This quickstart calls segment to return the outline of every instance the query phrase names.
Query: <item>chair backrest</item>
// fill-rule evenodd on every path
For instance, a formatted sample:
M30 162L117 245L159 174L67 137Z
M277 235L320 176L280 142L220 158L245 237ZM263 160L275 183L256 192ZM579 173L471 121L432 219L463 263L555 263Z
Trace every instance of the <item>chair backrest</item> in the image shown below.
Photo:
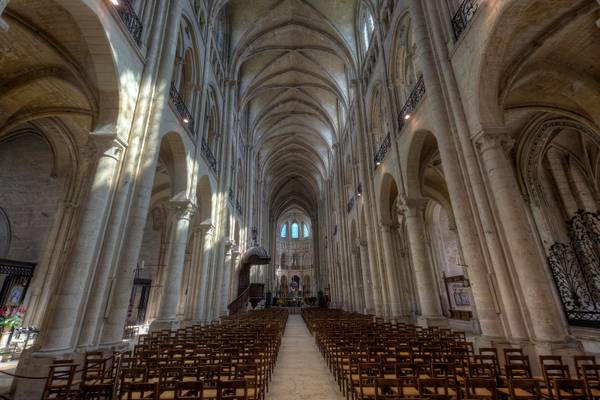
M566 365L547 364L543 366L543 376L547 387L553 387L553 380L557 378L570 378L570 374L568 366Z
M523 356L523 352L522 349L518 348L507 348L503 349L503 351L505 364L509 364L508 356Z
M175 388L175 383L183 380L183 367L179 366L169 366L167 367L161 367L159 374L159 386L161 391L174 390Z
M403 396L402 380L398 379L389 379L379 378L374 381L375 393L375 400L393 400Z
M482 399L482 398L491 399L497 399L498 395L496 389L496 380L493 378L467 377L465 384L466 395L465 398L469 399L473 398Z
M217 400L248 400L248 388L246 380L229 380L225 381L219 381L218 385L217 394Z
M197 367L198 375L198 379L203 380L205 387L211 387L216 389L220 378L220 369L219 365L213 364L208 364L206 365L201 365Z
M121 386L121 390L119 396L119 400L159 400L159 386L158 382L151 383L149 382L131 382L125 384Z
M510 395L512 399L542 399L539 383L536 379L531 379L509 379L509 389Z
M443 399L449 398L448 384L448 380L445 378L422 378L418 380L418 387L420 395L427 398L434 399L438 398Z
M72 391L73 381L75 374L77 365L72 363L67 362L65 363L56 363L50 366L43 393L41 398L42 400L51 399L67 399ZM64 360L68 362L72 360Z
M522 365L506 365L506 375L508 379L528 379L532 378L531 372L528 366Z
M573 356L577 377L579 378L583 378L583 371L584 373L583 366L586 365L596 365L596 361L595 356L589 356L585 355L587 356Z
M198 380L196 381L182 381L176 382L175 387L175 400L203 400L203 382Z
M143 367L135 367L131 368L122 368L120 373L121 377L121 383L122 385L126 383L133 382L143 382L147 381L148 374L147 373L147 368Z
M554 392L558 400L565 399L586 399L588 394L585 382L581 379L561 378L554 378Z

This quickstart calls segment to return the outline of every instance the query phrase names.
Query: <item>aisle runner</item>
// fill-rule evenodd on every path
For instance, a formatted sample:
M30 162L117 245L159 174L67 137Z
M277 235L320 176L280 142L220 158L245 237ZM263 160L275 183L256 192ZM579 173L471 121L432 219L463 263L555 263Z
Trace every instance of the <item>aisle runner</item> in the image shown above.
M310 334L300 315L290 315L287 322L278 359L267 396L267 400L310 400L344 400L332 375L329 371L324 360L315 345L314 339Z

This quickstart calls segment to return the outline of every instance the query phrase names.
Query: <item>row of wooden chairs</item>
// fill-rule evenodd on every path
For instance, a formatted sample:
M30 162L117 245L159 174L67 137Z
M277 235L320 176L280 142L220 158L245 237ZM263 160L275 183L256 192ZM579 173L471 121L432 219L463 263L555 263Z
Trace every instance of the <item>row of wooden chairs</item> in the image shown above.
M50 368L42 399L93 399L97 400L134 399L205 399L264 400L275 364L287 318L286 310L257 310L234 317L226 317L217 322L202 326L195 326L175 331L159 331L138 338L138 342L131 351L108 355L101 352L87 352L81 368L71 360L58 360Z
M303 311L303 317L314 337L317 345L346 398L356 400L369 399L373 400L409 398L478 399L588 399L600 397L600 367L593 356L574 356L575 374L571 374L570 368L560 356L539 356L539 364L542 375L533 375L530 359L520 348L503 349L501 358L496 348L480 348L476 354L473 344L466 340L464 332L453 332L449 329L431 328L426 329L408 324L391 324L364 315L348 313L338 310L315 310L308 309Z

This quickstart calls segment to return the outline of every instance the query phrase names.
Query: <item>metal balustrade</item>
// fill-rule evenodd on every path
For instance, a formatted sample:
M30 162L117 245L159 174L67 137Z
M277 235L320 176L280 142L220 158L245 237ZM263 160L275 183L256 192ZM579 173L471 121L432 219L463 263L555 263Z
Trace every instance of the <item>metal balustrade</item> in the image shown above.
M452 19L452 25L455 37L457 40L466 28L473 17L479 6L480 0L464 0L459 7L456 12Z
M216 175L217 171L217 162L207 142L204 138L202 138L201 145L201 151L202 155L206 158L208 164L211 169Z
M111 3L117 12L125 26L134 40L138 46L141 46L141 42L143 27L143 25L137 14L129 1L130 0L120 0L116 1L111 1Z
M172 81L170 91L170 96L171 102L175 108L181 119L183 123L188 129L189 133L191 133L192 139L194 139L196 135L194 128L194 120L190 112L187 107L183 98L178 91L173 82Z

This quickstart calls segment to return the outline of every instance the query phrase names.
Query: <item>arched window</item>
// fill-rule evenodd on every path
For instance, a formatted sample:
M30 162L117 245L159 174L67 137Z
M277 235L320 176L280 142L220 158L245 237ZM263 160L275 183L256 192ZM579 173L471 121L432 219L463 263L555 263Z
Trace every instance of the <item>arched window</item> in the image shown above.
M281 230L281 237L282 239L286 239L287 235L287 224L283 224Z
M299 237L299 226L297 222L293 222L291 226L291 238L294 239L298 239Z
M361 20L360 31L361 37L364 53L368 50L372 36L375 26L374 18L370 12L365 8L363 8L361 14L360 22Z
M309 229L307 225L305 224L303 224L303 238L308 238L309 236Z

